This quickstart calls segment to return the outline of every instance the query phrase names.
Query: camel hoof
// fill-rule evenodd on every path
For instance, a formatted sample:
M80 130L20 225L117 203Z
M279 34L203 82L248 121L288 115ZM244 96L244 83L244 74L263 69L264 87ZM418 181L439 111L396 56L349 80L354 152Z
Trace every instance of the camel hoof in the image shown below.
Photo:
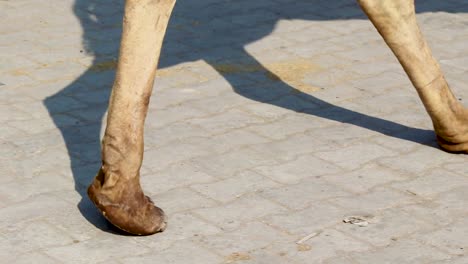
M451 153L462 154L468 154L468 142L464 142L458 143L450 142L439 136L437 136L437 141L439 146L444 150Z
M88 195L91 200L106 219L117 228L130 234L142 236L149 235L164 231L167 226L167 218L163 210L153 204L150 198L144 195L138 184L134 184L128 183L110 188L103 188L100 180L96 177L92 184L88 187Z

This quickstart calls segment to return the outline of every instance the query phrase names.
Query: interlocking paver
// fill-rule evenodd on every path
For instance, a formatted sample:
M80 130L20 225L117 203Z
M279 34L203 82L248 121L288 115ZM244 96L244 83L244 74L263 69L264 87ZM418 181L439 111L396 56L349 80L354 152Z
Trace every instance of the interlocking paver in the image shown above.
M255 194L249 194L241 197L232 202L213 207L205 208L194 210L196 214L213 223L225 230L235 230L241 226L245 222L251 221L269 215L277 213L283 213L287 211L286 208L274 202Z
M276 243L273 247L277 250L284 250L289 258L297 260L301 263L320 263L327 259L331 258L338 255L342 255L360 252L355 254L361 254L372 249L370 245L365 242L356 239L346 235L341 232L331 229L327 229L317 233L317 235L301 244L290 243Z
M353 254L353 260L360 264L371 263L393 264L394 263L431 263L438 261L450 259L449 255L434 248L411 240L406 240L404 241L399 241L389 247L379 249L372 252Z
M0 1L0 178L0 259L6 263L253 263L257 264L346 263L466 263L468 198L467 156L446 153L438 149L430 121L402 68L354 1L237 0L235 4L222 0L178 1L169 25L147 117L145 136L145 159L141 170L143 190L169 214L169 225L164 233L146 237L120 236L103 218L86 196L86 188L100 166L100 138L105 124L107 104L115 74L124 0L43 0ZM462 0L416 2L419 22L457 97L467 107L468 5ZM364 227L342 222L346 216L369 217L369 224Z
M302 179L310 177L319 177L323 175L336 173L340 171L340 168L332 164L312 156L301 156L295 160L278 165L271 165L261 166L254 168L255 171L272 179L278 182L288 184L294 184L299 183Z
M229 178L221 181L203 184L199 184L191 185L191 188L211 198L225 203L233 200L251 192L258 192L263 193L268 190L281 185L271 180L266 177L254 172L248 170L239 173L239 174Z
M450 225L426 234L420 235L419 234L414 236L417 239L422 241L427 244L432 245L440 249L448 252L454 255L464 255L468 249L468 244L466 241L466 235L468 231L467 225L466 223L467 221L465 217L461 217L460 220Z
M340 225L337 229L349 235L368 242L377 247L382 247L390 245L397 241L417 232L423 233L429 231L434 228L432 225L418 219L412 217L411 213L407 213L397 208L395 209L391 209L385 210L375 215L371 214L374 218L366 228L355 225L347 224Z
M298 240L312 233L321 231L323 229L341 222L344 212L337 207L325 202L320 202L299 211L282 214L277 214L265 217L265 221L278 228L298 237Z
M408 182L401 182L393 184L392 183L392 187L402 190L408 191L416 195L429 198L434 196L440 193L445 192L458 187L468 187L468 182L465 182L467 178L459 175L442 170L438 169L434 169Z
M351 191L355 193L365 193L371 191L372 188L396 181L396 182L401 181L407 179L402 175L400 175L389 169L384 167L373 164L370 164L361 168L350 172L339 173L332 175L327 175L321 178L327 181L335 184L347 190Z
M389 188L382 187L378 187L366 193L352 197L340 197L330 200L334 203L339 205L348 210L355 211L371 211L385 209L397 206L398 205L403 205L417 202L416 197L412 197L412 193L407 193Z

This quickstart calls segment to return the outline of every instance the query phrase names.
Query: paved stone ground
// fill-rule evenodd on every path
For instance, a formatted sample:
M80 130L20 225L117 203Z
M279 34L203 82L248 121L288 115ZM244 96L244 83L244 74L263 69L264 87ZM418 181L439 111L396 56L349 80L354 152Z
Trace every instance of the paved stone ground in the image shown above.
M99 166L99 139L113 77L120 33L122 1L100 0L2 0L0 4L0 258L2 263L375 263L468 263L468 183L467 156L447 154L437 148L429 119L400 66L353 1L239 0L179 0L168 31L147 123L145 159L142 174L144 189L171 216L167 232L149 237L131 237L119 235L98 214L85 195L85 189ZM468 98L468 2L461 0L419 1L418 20L457 95L464 103ZM370 222L365 227L344 223L346 216L361 216Z

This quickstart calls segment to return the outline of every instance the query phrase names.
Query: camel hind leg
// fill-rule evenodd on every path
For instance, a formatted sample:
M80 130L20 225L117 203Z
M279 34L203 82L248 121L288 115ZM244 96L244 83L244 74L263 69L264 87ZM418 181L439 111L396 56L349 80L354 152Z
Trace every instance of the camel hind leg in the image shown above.
M454 96L447 83L437 61L433 58L432 53L420 30L416 20L414 0L394 0L390 1L372 0L357 0L362 8L398 59L417 91L426 109L432 120L439 144L444 149L451 152L461 152L468 153L468 110L462 106Z

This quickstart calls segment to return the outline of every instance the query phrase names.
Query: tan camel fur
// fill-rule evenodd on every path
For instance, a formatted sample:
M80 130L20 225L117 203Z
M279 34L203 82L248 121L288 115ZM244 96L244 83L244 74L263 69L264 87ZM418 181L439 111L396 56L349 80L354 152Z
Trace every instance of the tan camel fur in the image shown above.
M142 162L144 145L143 140L144 123L151 94L162 43L175 0L126 0L125 7L122 38L116 78L111 95L106 129L102 144L102 167L88 190L89 197L108 220L117 227L132 234L147 235L162 231L166 228L166 218L163 211L154 205L152 201L144 195L140 185L139 172ZM358 0L360 5L398 59L412 82L432 120L439 145L446 151L468 153L468 111L456 100L418 27L415 14L414 0Z

